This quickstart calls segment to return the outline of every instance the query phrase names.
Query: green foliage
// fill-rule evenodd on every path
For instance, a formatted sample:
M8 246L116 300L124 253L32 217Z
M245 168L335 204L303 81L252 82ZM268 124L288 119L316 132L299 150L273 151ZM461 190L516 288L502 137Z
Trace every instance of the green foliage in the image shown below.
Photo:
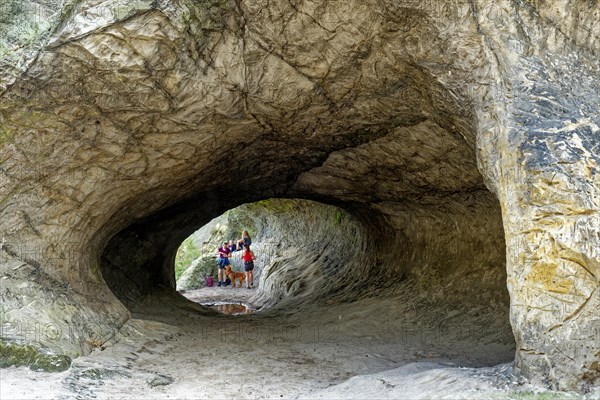
M30 345L19 345L14 343L10 343L0 340L0 368L12 366L29 366L32 370L36 371L59 372L67 370L70 366L72 361L68 356L45 354L34 347Z
M191 237L188 237L181 245L178 250L175 260L175 276L177 281L183 272L187 269L196 258L200 257L200 250L193 241Z

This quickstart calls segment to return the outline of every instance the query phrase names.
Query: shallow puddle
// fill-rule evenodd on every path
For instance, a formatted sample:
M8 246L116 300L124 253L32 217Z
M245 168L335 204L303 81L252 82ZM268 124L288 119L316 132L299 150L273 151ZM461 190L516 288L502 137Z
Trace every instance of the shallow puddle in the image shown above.
M221 313L228 315L235 315L250 314L255 312L255 310L246 306L246 305L238 303L228 303L221 302L217 303L199 303L203 306L211 308Z

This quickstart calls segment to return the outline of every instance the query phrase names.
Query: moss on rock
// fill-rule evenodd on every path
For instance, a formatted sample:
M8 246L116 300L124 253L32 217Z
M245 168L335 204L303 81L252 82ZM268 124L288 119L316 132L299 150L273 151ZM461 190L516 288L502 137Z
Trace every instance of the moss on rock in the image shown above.
M22 345L0 341L0 367L19 366L26 366L35 371L60 372L67 370L70 366L72 361L70 357L63 355L57 355L45 353L31 345Z
M204 276L216 276L216 266L215 257L212 255L205 255L193 261L189 268L184 271L177 283L177 290L190 290L204 287Z

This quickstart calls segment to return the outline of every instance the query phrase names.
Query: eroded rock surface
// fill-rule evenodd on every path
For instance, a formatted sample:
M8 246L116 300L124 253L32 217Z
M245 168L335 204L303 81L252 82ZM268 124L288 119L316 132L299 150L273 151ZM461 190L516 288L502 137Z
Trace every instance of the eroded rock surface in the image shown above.
M347 210L355 222L366 269L395 277L422 275L414 293L439 293L432 305L451 300L443 288L458 287L468 270L481 285L457 289L462 299L471 289L480 296L498 283L499 271L506 268L510 301L510 318L517 344L516 370L536 381L561 389L597 384L599 378L600 174L599 2L575 0L560 3L533 1L326 1L131 1L21 1L23 12L2 5L0 47L0 216L3 325L31 326L39 320L60 334L28 336L18 331L3 329L4 338L29 342L70 356L87 353L95 344L109 341L129 317L128 308L163 286L174 288L173 260L178 244L196 229L233 206L273 197L299 197L330 203ZM365 279L365 286L339 280L340 299L356 298L377 289L376 280ZM327 247L315 262L327 265ZM17 28L25 25L35 33L27 37Z

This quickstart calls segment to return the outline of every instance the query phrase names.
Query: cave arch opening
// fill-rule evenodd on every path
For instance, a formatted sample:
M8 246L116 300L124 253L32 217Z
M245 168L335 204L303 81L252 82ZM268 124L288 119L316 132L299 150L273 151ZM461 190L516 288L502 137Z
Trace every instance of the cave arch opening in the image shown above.
M369 248L379 247L375 238L379 236L378 230L384 226L375 219L369 222L361 220L352 212L340 207L304 199L272 198L257 202L244 204L228 211L211 221L185 240L177 251L175 263L177 289L186 293L186 297L190 297L189 291L204 286L204 276L210 275L217 283L216 249L224 244L239 241L243 231L247 231L252 239L251 249L256 256L254 274L255 291L239 294L232 285L216 293L211 291L208 297L224 303L229 300L252 299L252 308L264 311L272 307L300 309L310 302L323 304L337 298L338 301L365 296L376 263L368 259ZM244 272L241 249L234 249L229 258L233 271ZM178 277L178 269L184 261L191 265ZM386 280L380 280L378 285L384 287ZM195 260L190 260L189 254L195 254ZM246 288L246 281L237 284Z
M331 317L345 307L357 307L349 315L369 316L362 322L398 341L405 329L412 335L437 338L446 345L455 341L484 343L502 350L492 354L480 346L462 346L456 354L469 353L472 360L477 358L475 349L489 355L483 365L513 360L514 340L508 319L509 303L506 281L504 233L500 206L496 197L488 190L478 169L472 143L429 120L419 120L407 125L389 127L374 135L364 134L357 143L352 141L327 152L295 144L284 149L291 157L281 157L282 142L267 135L244 145L249 156L236 162L237 179L224 178L218 173L229 168L226 154L188 184L190 193L183 199L135 221L108 240L101 257L102 276L111 290L128 309L140 311L146 298L157 297L169 301L192 303L176 292L175 257L180 244L195 231L216 217L239 206L252 208L280 228L273 230L286 237L296 237L296 246L286 245L287 253L269 261L268 270L277 272L262 280L254 302L270 316L297 315L318 320ZM348 216L346 230L336 223L338 213ZM269 207L280 212L267 212Z
M247 304L264 316L298 319L302 324L320 324L336 331L341 328L330 327L331 321L342 324L362 323L366 328L356 330L364 337L372 330L379 339L391 341L401 347L410 344L426 359L432 354L445 355L453 359L464 357L468 365L488 365L513 360L514 341L508 318L509 304L504 263L504 239L499 206L494 196L486 190L452 195L434 202L386 204L375 207L354 203L329 204L312 200L295 198L271 198L234 207L201 227L203 237L211 237L203 250L210 270L214 269L215 246L225 237L236 238L244 227L252 233L259 258L258 288L250 296L238 297L242 289L222 288L217 296L198 297L198 291L185 289L174 280L165 299L173 299L174 289L184 290L186 299L197 303L234 302ZM138 304L144 300L122 296L121 300L134 310L144 310ZM107 282L113 291L122 289L123 279L113 280L106 274ZM168 269L175 276L173 262ZM158 294L164 293L164 282ZM177 252L178 244L171 256Z

